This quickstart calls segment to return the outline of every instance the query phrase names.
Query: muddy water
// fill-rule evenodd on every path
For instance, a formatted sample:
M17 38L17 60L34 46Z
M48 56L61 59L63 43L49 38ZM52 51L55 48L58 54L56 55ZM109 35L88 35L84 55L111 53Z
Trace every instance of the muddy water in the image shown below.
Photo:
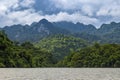
M0 71L0 80L120 80L120 69L118 68L18 68L20 69L16 68L1 68Z

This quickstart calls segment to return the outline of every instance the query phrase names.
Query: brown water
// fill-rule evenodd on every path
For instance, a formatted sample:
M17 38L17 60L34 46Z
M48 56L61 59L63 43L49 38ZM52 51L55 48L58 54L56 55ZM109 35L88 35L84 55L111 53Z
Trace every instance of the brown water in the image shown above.
M20 69L16 68L1 68L0 71L0 80L120 80L120 69L118 68L18 68Z

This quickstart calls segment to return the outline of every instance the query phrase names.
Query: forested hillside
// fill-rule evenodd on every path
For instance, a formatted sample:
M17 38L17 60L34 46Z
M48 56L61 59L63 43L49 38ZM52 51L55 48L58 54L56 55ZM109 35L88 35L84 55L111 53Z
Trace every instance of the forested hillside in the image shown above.
M111 22L110 24L104 24L98 29L97 29L92 25L85 25L81 23L77 23L75 24L71 22L60 22L52 23L45 19L43 19L38 22L34 22L33 24L29 25L19 25L7 26L3 28L0 28L0 67L120 67L120 23Z
M48 38L44 39L36 44L37 47L34 47L33 43L27 42L21 44L16 42L14 42L8 39L6 34L4 32L0 31L0 67L28 67L26 68L31 67L120 67L120 45L118 44L106 44L102 45L97 43L96 42L93 46L88 42L81 39L70 36L60 35L52 36ZM88 45L89 44L89 47Z
M41 50L34 47L31 43L27 42L23 43L24 44L19 45L16 43L14 43L8 39L6 35L4 34L5 33L0 31L0 67L45 67L50 66L48 67L52 66L52 54L50 53L45 52L47 51L41 51Z
M107 44L101 45L97 43L96 42L93 46L82 49L80 51L74 52L73 52L69 55L64 58L64 60L60 61L57 65L57 66L62 67L120 67L120 45L114 44Z
M37 43L35 43L36 47L49 52L53 54L54 61L57 62L62 59L70 53L70 52L77 51L77 50L88 46L89 44L91 44L86 41L82 39L73 37L74 36L66 36L61 34L61 35L50 36L50 37L44 39Z

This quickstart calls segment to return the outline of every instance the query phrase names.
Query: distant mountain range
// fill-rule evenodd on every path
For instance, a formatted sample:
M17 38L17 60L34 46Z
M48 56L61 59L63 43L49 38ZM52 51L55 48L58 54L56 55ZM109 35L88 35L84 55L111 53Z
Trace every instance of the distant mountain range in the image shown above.
M71 22L61 21L63 22L52 22L54 23L47 21L49 20L43 19L38 22L35 22L30 25L19 25L7 26L3 28L0 29L3 30L4 30L10 39L14 41L25 42L25 41L36 42L44 38L49 36L58 34L71 35L87 40L91 42L109 43L120 43L120 23L111 22L110 24L104 24L98 29L94 26L92 24L86 25L81 23L77 23L75 24Z
M57 34L62 34L60 33L67 34L68 34L68 31L54 26L53 24L49 22L45 19L40 20L39 22L31 24L30 26L28 25L23 25L25 26L19 25L7 26L1 29L4 30L10 39L14 41L24 42L27 41L33 42L38 41L41 39L50 35Z

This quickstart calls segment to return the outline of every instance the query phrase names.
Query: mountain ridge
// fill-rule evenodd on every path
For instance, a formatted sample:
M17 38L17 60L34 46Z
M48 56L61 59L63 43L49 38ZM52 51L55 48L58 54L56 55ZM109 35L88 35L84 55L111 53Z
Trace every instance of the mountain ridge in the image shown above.
M26 41L35 42L40 40L51 35L61 34L68 35L72 35L79 34L79 37L84 39L84 38L89 40L87 41L92 41L92 39L89 39L92 37L93 39L93 41L98 42L115 43L120 43L120 37L119 39L120 35L119 37L120 31L119 32L120 28L120 23L112 22L110 24L106 24L100 25L102 26L98 29L93 25L92 24L86 25L82 23L77 23L75 24L71 22L61 21L63 22L49 22L48 20L44 19L43 19L37 22L35 22L30 25L22 25L18 24L20 25L7 26L3 28L0 29L3 30L4 30L10 39L14 41L24 42ZM101 39L97 39L97 37L99 38ZM88 36L92 36L91 37L90 37ZM82 36L83 35L85 36Z

